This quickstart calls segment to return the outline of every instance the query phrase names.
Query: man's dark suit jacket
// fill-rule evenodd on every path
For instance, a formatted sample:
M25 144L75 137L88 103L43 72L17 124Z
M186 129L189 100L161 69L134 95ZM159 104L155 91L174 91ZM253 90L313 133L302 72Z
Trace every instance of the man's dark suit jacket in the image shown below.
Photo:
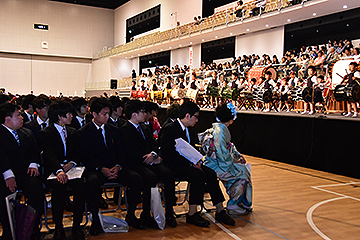
M31 120L25 112L21 112L21 116L23 117L23 122L25 123L31 121ZM34 116L33 121L36 117L36 116L34 113Z
M30 129L33 133L35 138L37 138L38 134L41 129L41 127L38 123L37 119L36 118L30 121L25 123L24 126L26 128Z
M119 128L120 128L128 121L125 119L120 117L120 119L119 117L116 123L110 118L109 117L108 123L113 125Z
M145 137L145 140L141 134L128 120L120 129L121 138L121 142L127 155L125 164L131 168L137 165L142 164L144 160L143 157L146 154L148 154L153 151L158 153L157 145L150 130L144 124L140 123L140 125Z
M81 126L79 122L75 116L74 116L69 126L72 126L70 127L77 129L75 130L79 130L81 127Z
M105 145L103 136L97 129L93 121L91 121L79 130L80 144L80 153L82 161L85 165L88 171L92 171L99 167L104 167L111 168L118 164L123 166L124 152L120 142L120 133L118 128L110 124L105 124L106 147Z
M166 120L161 126L161 128L158 135L158 141L160 144L161 138L163 131L162 129L167 125L171 123L173 123L173 121L169 118L167 119ZM175 120L176 122L176 119Z
M36 141L31 130L22 127L17 131L20 141L20 147L14 137L5 127L0 124L0 151L1 155L0 160L0 173L3 173L8 170L11 169L16 177L26 175L30 163L35 163L40 164L40 158L39 151L35 142Z
M180 138L185 139L183 140L188 141L187 138L186 133L182 130L181 126L177 120L175 122L167 124L162 130L162 134L160 142L161 151L160 152L164 160L164 165L168 166L169 168L173 169L180 165L187 165L188 167L192 163L178 153L175 148L175 139ZM196 140L196 136L192 127L188 127L190 138L190 144L195 147Z
M46 178L52 173L56 174L56 171L62 168L60 164L65 164L71 161L75 162L76 164L80 164L79 151L79 142L77 130L71 127L66 126L67 135L66 150L66 155L65 157L63 143L61 137L59 133L53 124L46 128L40 131L38 135L38 143L40 148L43 152L43 159L45 175L44 177Z

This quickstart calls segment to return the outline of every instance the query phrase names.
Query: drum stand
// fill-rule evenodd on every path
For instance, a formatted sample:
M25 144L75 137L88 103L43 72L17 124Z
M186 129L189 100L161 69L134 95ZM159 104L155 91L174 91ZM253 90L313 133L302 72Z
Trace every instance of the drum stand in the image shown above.
M201 95L197 100L198 105L202 108L212 108L211 101L211 96L203 95Z

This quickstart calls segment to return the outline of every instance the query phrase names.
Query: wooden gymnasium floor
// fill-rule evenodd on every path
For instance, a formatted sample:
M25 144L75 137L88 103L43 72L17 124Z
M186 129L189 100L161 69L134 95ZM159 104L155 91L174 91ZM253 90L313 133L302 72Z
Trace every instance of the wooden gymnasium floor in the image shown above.
M144 239L148 240L171 239L227 239L232 240L297 239L312 239L316 240L327 239L337 240L342 239L360 239L360 180L305 168L258 158L246 156L247 161L252 164L252 177L254 194L253 203L253 212L248 215L235 217L236 227L214 223L214 211L203 215L211 221L211 226L207 228L200 228L185 223L185 217L178 218L178 227L174 229L167 228L163 231L150 229L146 230L137 230L130 228L129 233L120 233L114 234L108 233L95 237L87 235L87 239ZM119 217L124 219L126 212L118 212L107 215ZM187 210L187 205L178 207L175 212L183 212ZM48 233L44 239L51 239L52 235ZM67 229L67 234L71 236L71 231ZM86 233L89 230L87 226Z

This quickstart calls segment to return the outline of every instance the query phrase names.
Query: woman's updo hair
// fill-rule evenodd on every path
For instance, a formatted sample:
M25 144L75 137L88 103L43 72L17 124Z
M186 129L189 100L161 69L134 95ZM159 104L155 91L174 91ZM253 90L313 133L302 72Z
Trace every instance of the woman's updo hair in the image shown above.
M220 122L224 123L229 121L234 118L231 111L227 106L226 104L223 104L219 106L215 109L215 117L219 119L220 121Z

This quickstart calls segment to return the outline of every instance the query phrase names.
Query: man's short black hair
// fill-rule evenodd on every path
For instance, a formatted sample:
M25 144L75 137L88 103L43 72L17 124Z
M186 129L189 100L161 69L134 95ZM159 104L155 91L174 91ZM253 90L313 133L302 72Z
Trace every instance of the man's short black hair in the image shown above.
M0 123L3 124L5 123L5 118L8 116L12 117L14 113L16 110L20 110L20 107L16 105L9 103L4 103L0 105Z
M25 110L29 109L29 105L33 105L33 100L37 97L33 96L35 95L29 94L25 96L22 101L21 106L23 110Z
M178 103L174 103L172 104L167 108L166 113L169 118L174 119L178 118L179 116L179 109L180 105Z
M9 96L4 94L0 94L0 104L7 103L9 100L10 102L10 97Z
M122 107L123 107L122 104L121 100L117 97L115 96L111 96L109 99L109 100L112 105L112 109L114 112L117 108Z
M92 113L94 112L98 114L102 111L101 110L107 107L111 110L112 108L112 104L105 98L101 97L97 97L93 99L90 106L90 112Z
M184 102L179 108L179 117L180 119L184 119L187 113L191 115L189 116L193 116L195 113L200 111L200 109L194 102L188 101L186 102Z
M145 101L144 104L144 109L146 113L151 113L154 109L154 111L158 111L159 107L160 106L156 103L148 101Z
M68 113L72 113L73 112L73 108L72 104L68 101L64 100L59 100L50 104L48 112L49 119L50 123L58 123L59 121L59 120L58 116L62 117L66 117L67 112Z
M74 110L80 112L80 108L85 105L86 107L88 103L87 102L83 97L78 97L74 98L71 102L72 106L73 106Z
M124 112L127 119L131 119L131 117L133 113L137 113L142 110L144 110L144 103L139 100L131 100L127 102L124 107Z
M32 103L34 110L36 110L36 108L41 109L45 107L50 105L51 103L50 99L45 95L41 95L37 96L33 101L33 105Z

